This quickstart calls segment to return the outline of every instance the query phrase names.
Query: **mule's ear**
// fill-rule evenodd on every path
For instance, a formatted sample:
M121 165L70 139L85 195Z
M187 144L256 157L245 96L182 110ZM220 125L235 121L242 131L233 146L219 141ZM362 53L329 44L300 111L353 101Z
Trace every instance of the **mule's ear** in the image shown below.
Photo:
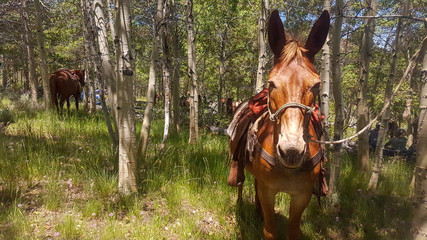
M269 19L267 32L268 30L268 39L269 45L276 58L280 58L281 54L283 48L286 43L286 38L283 25L278 12L277 10L274 10L271 14Z
M314 56L320 51L324 44L326 40L328 34L330 23L330 16L327 10L324 10L320 17L318 19L313 26L308 37L306 42L305 47L308 51L307 53L307 57L313 62L314 60Z

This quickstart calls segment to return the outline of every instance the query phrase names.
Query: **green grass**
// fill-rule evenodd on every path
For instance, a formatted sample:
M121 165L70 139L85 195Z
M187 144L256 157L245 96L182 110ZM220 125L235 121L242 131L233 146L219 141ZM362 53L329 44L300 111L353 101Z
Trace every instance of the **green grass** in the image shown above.
M236 205L237 190L227 185L228 169L228 140L226 136L213 135L201 132L199 144L187 145L188 132L184 131L179 136L171 136L164 151L160 149L163 127L163 121L155 121L152 126L151 138L146 160L138 162L138 194L131 196L121 196L118 192L117 160L111 145L106 127L101 112L91 115L72 109L71 114L59 117L54 113L45 113L22 102L29 100L12 101L4 96L0 101L0 110L6 109L11 113L14 120L0 136L0 239L224 239L262 239L262 220L255 214L253 178L247 174L242 205ZM345 156L342 162L338 201L333 204L324 199L320 208L314 196L304 215L302 227L305 239L409 239L410 207L410 184L413 166L397 159L385 162L377 191L373 193L366 192L369 175L359 172L349 157ZM282 193L276 197L277 224L282 238L286 233L289 196Z

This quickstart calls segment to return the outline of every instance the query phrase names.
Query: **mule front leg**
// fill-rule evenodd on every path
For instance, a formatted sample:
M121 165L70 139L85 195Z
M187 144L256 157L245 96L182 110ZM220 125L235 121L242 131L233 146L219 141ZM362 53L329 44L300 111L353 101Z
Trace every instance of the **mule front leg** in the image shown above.
M78 94L79 95L75 95L74 97L75 99L76 109L78 112L79 106L79 101L80 95Z
M67 103L67 109L69 115L70 112L70 105L69 98L66 99Z
M58 99L58 97L56 91L52 91L51 94L51 98L53 103L57 110L58 114L59 114Z
M265 239L278 239L277 233L275 225L275 215L274 208L276 191L269 188L260 182L258 182L256 191L263 214L264 220L264 227L263 231L264 233Z
M308 193L301 194L297 194L291 195L290 207L289 212L289 220L288 231L287 235L289 240L299 239L300 238L302 234L301 233L300 224L302 215L304 211L308 205L311 199L311 192L306 192Z
M60 111L62 115L62 113L63 107L65 99L62 95L61 97L60 102Z

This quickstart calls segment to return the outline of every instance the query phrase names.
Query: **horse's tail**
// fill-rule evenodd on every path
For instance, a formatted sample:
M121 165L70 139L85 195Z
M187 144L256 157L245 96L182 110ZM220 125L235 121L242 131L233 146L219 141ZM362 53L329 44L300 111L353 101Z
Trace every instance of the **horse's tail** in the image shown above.
M51 98L53 105L57 107L58 108L57 90L56 81L58 78L57 72L50 74L49 79L49 84L50 88Z
M56 92L56 83L55 79L57 79L57 77L55 73L51 73L53 74L50 74L49 78L49 82L51 93Z

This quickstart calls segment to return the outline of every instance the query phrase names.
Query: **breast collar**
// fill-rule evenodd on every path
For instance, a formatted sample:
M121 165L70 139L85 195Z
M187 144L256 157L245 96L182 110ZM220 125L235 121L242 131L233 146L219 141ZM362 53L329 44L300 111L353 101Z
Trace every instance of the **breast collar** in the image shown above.
M267 113L269 116L269 120L271 117L270 110L258 118L248 132L248 150L257 152L269 165L274 166L280 169L285 170L292 170L301 171L312 170L316 166L323 160L327 160L324 157L324 147L321 146L318 150L310 159L305 161L299 168L290 168L286 167L281 164L276 152L275 151L274 156L266 151L262 146L258 138L258 132L259 126L258 126L261 121L267 120ZM320 140L320 136L321 131L316 130L316 135ZM312 117L311 121L315 128L317 128ZM279 110L275 112L277 113L281 112ZM251 162L253 157L251 157Z

